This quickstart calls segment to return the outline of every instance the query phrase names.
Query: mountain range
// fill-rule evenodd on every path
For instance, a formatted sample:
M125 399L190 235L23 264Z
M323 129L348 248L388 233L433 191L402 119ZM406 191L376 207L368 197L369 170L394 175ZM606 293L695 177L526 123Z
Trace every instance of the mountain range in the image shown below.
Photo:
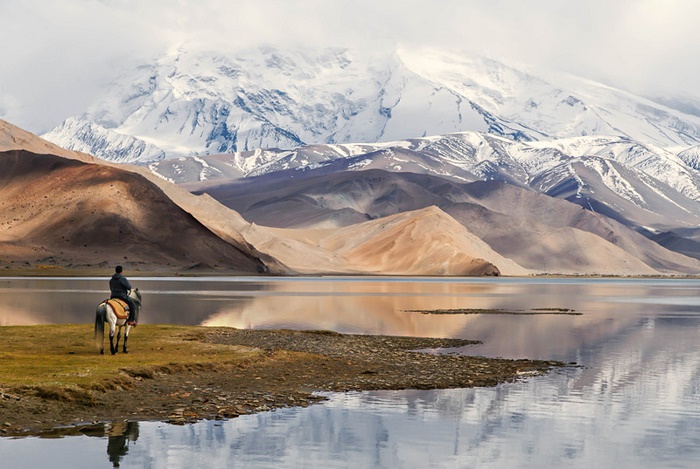
M466 183L489 180L494 188L501 182L513 187L566 201L608 218L670 249L700 259L700 172L694 166L694 146L677 155L662 150L652 151L648 146L620 137L581 137L543 142L518 142L489 134L465 132L441 136L369 145L311 145L288 150L268 150L166 160L149 164L150 170L197 193L206 192L253 222L266 226L308 228L339 227L432 205L443 208L471 200L461 192ZM553 210L565 210L566 205L555 206L546 198L528 197L529 202ZM379 172L395 173L394 180L385 187L372 184ZM497 211L509 217L523 218L511 208L505 205ZM432 193L435 187L452 189L439 194ZM404 189L408 179L415 188ZM531 217L533 226L540 220Z
M260 150L246 154L238 153L166 160L149 164L150 169L168 180L179 183L199 181L201 186L215 185L229 180L266 174L291 179L311 170L316 174L371 169L428 174L457 181L498 180L570 201L620 220L631 226L652 231L678 226L697 226L700 218L700 170L694 168L690 149L684 152L685 160L679 156L660 151L654 152L642 144L625 139L610 137L583 137L544 142L518 142L484 133L466 132L434 137L369 145L313 145L287 150Z
M377 223L402 213L416 213L434 206L478 237L499 254L534 272L589 273L634 272L638 274L651 274L655 271L692 273L698 264L698 260L670 251L627 226L605 215L588 210L576 204L500 181L459 182L432 175L387 171L380 169L326 173L321 170L308 170L282 184L275 173L225 184L208 186L204 192L240 213L245 219L260 225L335 233L341 227L367 226L370 219Z
M630 275L695 274L700 271L699 260L667 249L617 221L567 201L497 180L467 182L426 174L391 172L379 169L360 171L326 172L324 167L299 172L296 177L274 173L236 181L232 186L242 188L238 197L244 214L255 214L251 207L264 207L260 212L288 227L278 228L254 224L207 193L198 196L140 166L111 163L55 146L0 120L0 201L0 268L15 270L49 267L79 271L104 269L119 261L140 271L224 273L455 275L526 275L542 272ZM227 203L228 184L207 190Z
M369 235L367 226L350 227L341 235L349 240L340 250L330 233L325 233L325 245L297 241L312 236L311 230L288 230L283 232L249 223L238 214L207 195L196 196L157 176L144 167L114 164L56 146L0 120L0 269L11 272L101 272L118 263L126 264L132 272L260 274L331 273L383 273L433 275L497 275L503 273L526 273L525 269L499 255L437 208L400 215L394 221L375 225ZM367 254L382 249L388 244L393 248L379 260ZM413 254L426 245L433 245L430 255L419 258ZM442 223L455 232L431 230L434 223ZM410 236L394 239L405 228L410 230Z
M274 148L290 148L313 144L367 143L396 141L463 131L483 132L519 141L537 141L600 135L618 137L662 148L689 147L700 143L700 117L675 101L658 102L585 79L470 54L434 49L398 49L370 56L346 49L283 49L262 47L226 54L183 47L117 76L97 101L81 115L72 116L43 137L64 147L85 152L111 161L143 163L179 156L190 156Z
M92 163L139 174L223 242L241 248L265 266L252 269L284 273L354 273L456 275L556 273L642 275L699 273L700 249L700 118L679 100L648 99L588 80L514 63L432 49L400 49L368 58L346 49L284 51L267 47L225 55L182 48L115 78L102 97L81 116L73 116L44 136L75 155L95 154ZM209 258L201 264L209 267L231 264Z
M379 168L390 171L427 173L464 181L500 180L573 202L609 216L644 234L670 240L681 230L699 226L700 209L700 117L679 100L652 100L588 80L519 64L433 49L401 49L369 57L344 49L286 51L264 46L228 56L183 48L116 78L97 102L81 116L71 117L44 136L66 148L86 152L110 161L148 164L151 170L175 183L248 177L291 169L309 170L324 166L327 172Z

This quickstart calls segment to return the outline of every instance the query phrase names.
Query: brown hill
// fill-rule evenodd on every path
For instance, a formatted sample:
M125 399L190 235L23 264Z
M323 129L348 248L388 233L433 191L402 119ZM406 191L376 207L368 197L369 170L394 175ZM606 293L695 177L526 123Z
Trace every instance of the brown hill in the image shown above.
M247 273L259 272L265 269L262 261L240 247L224 241L173 202L157 187L140 175L105 165L91 164L54 155L41 155L22 150L0 152L0 260L6 267L13 267L11 261L21 261L75 268L96 268L121 263L144 270L175 270L191 268Z
M260 250L268 253L300 273L345 273L416 275L525 275L529 272L512 261L504 258L448 215L435 206L399 214L338 229L274 229L252 226L247 230L242 229L243 234Z
M461 223L471 227L472 231L503 255L531 268L541 268L538 264L545 263L545 270L568 273L594 273L646 275L660 273L684 273L695 274L700 271L700 264L697 260L669 250L622 224L604 215L586 210L567 201L502 183L480 181L464 185L464 196L469 197L470 203L448 203L443 209ZM479 210L473 210L473 204L478 204ZM484 212L490 214L484 218Z
M390 172L379 170L356 171L316 175L312 169L280 184L273 174L233 183L213 184L200 189L238 211L247 219L256 223L283 228L321 228L342 227L415 209L436 205L481 239L502 256L532 270L569 274L651 275L662 273L697 274L700 270L700 264L697 260L669 250L616 221L575 204L497 181L483 181L464 183L429 175Z

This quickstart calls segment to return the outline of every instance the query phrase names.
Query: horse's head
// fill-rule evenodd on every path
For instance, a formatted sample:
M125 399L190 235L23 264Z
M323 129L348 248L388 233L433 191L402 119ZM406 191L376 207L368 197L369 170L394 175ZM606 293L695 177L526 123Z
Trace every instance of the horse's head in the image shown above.
M141 301L142 301L142 297L140 293L138 288L136 288L129 291L129 296L136 302L140 305Z
M138 289L139 288L136 288L129 291L129 295L132 299L133 300L136 307L136 310L134 314L134 319L138 322L139 313L142 305L142 297Z

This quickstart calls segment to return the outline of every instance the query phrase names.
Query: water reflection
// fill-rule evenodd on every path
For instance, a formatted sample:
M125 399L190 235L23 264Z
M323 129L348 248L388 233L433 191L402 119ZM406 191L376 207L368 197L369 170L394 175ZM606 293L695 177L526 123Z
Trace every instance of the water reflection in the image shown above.
M0 278L0 325L21 325L79 323L93 323L97 304L109 297L108 278ZM144 296L141 323L196 325L223 308L239 307L252 300L257 293L270 288L268 284L257 282L223 280L169 279L129 277L133 286L139 288Z
M135 442L139 436L139 426L138 422L130 421L120 421L109 424L107 431L107 450L108 458L113 467L120 467L120 462L127 454L129 450L129 446L130 442Z
M181 427L149 422L137 424L130 440L127 431L117 440L102 435L99 448L76 436L58 441L0 439L1 465L18 463L42 468L53 462L47 454L65 455L73 467L103 467L116 461L123 467L490 467L694 467L700 456L700 280L558 280L507 279L446 281L422 280L272 280L269 284L252 279L241 282L149 280L154 297L169 296L167 285L177 289L183 308L169 313L182 320L199 303L198 321L205 324L263 328L279 327L324 328L350 332L477 338L485 342L466 351L503 356L524 356L573 360L584 366L517 383L482 389L356 393L331 395L331 401L306 409L286 409L239 418L225 422L207 422ZM584 313L580 316L437 316L408 313L405 309L467 308L495 309L570 308ZM83 454L89 466L71 460L73 453ZM104 457L105 443L110 448L109 459ZM94 462L99 453L101 465Z
M671 314L700 311L700 300L697 295L698 281L686 280L465 279L407 278L240 278L134 278L133 282L144 294L143 323L197 324L246 328L328 329L340 332L435 337L453 337L481 340L483 345L467 347L464 352L489 356L538 358L578 361L580 347L608 340L634 328L650 312ZM93 322L96 305L106 297L107 279L0 279L0 325ZM551 315L425 315L407 309L501 309L525 312L534 308L567 308L581 312L581 316Z
M541 281L524 279L499 281L432 280L426 281L383 282L379 281L311 282L301 285L316 292L311 296L298 283L284 282L274 286L274 295L256 296L251 302L221 310L203 321L203 325L245 328L262 328L331 329L339 332L436 337L453 337L482 340L484 345L466 347L465 352L491 356L575 360L581 346L613 337L632 327L648 312L649 306L638 301L647 298L655 298L662 289L652 282L631 280L578 282L569 280ZM524 312L536 308L566 308L582 312L580 316L558 315L429 315L406 311L413 309L456 309L460 308L499 309ZM672 284L675 303L691 305L698 302L693 285ZM672 311L674 305L663 302L656 310Z
M59 468L72 468L129 467L147 467L147 465L134 466L128 456L134 453L135 443L139 438L140 422L122 420L112 422L56 428L37 437L16 439L0 439L0 468L42 468L46 467Z

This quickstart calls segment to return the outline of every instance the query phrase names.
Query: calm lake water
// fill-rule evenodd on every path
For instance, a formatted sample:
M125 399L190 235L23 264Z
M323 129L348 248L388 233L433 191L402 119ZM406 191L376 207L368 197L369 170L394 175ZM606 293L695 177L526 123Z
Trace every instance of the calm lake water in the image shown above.
M0 439L0 468L57 467L75 468L124 467L132 468L325 467L417 468L520 467L610 467L619 468L700 467L700 279L574 279L298 278L130 278L144 294L143 323L197 324L246 328L315 328L350 333L451 337L483 340L483 344L459 349L463 353L514 358L533 358L575 361L583 367L559 370L546 376L492 388L331 394L329 401L304 409L283 409L220 422L208 421L182 427L153 422L112 422L85 435L54 439ZM0 325L93 322L96 304L107 296L107 279L40 279L0 278ZM426 315L408 310L454 308L505 309L521 313L537 308L570 308L582 315Z

